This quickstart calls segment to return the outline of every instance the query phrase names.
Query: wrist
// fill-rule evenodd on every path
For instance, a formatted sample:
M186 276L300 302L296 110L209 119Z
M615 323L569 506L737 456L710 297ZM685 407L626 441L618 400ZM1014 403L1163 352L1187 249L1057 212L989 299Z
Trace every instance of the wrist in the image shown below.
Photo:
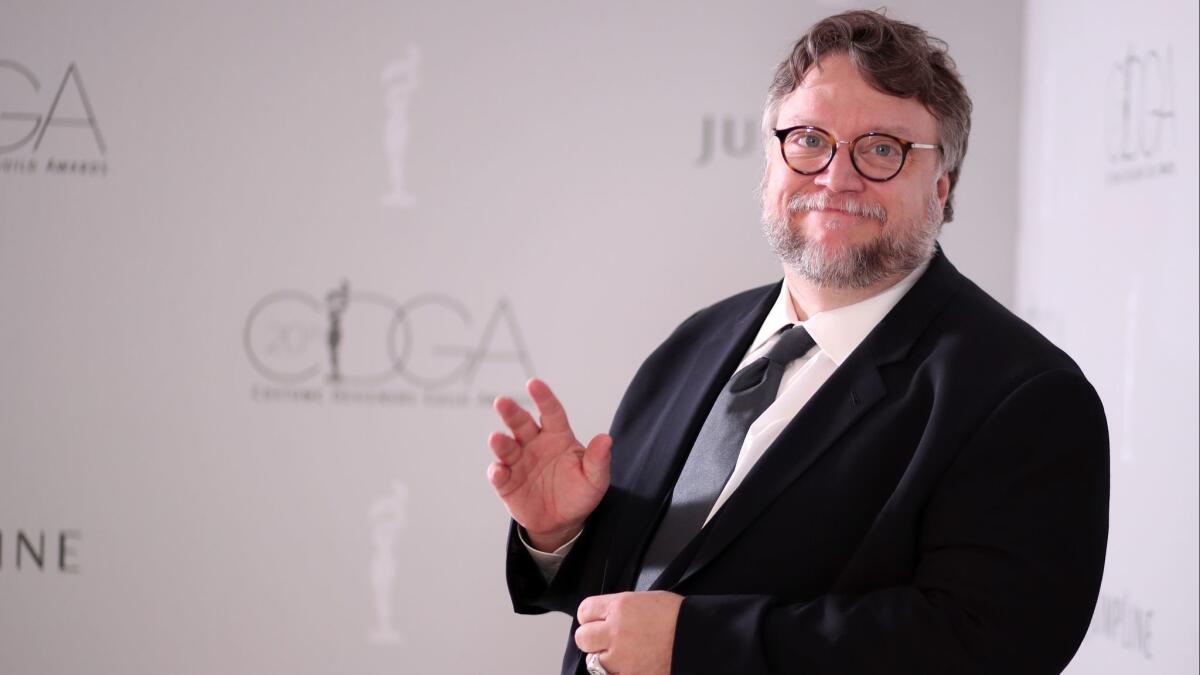
M529 544L539 551L549 553L553 553L576 537L582 531L583 523L569 525L556 529L543 532L534 532L524 528Z

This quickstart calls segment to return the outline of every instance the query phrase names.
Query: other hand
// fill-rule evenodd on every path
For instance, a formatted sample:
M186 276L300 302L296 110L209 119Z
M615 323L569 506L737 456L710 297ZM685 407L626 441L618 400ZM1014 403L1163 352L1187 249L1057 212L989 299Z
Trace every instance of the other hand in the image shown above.
M683 596L664 591L622 593L588 597L579 605L577 616L580 625L575 634L576 645L585 653L596 653L605 669L615 675L669 675L675 630Z

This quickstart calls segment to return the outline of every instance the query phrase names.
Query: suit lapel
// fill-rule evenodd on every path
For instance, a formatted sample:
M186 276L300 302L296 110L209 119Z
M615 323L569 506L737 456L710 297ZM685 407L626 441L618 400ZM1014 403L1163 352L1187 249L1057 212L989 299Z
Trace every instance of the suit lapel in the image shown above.
M779 292L781 285L771 287L746 311L732 317L727 330L722 330L707 338L692 357L685 377L669 404L663 408L654 432L639 451L641 461L635 472L632 494L639 498L631 499L619 519L618 535L610 549L610 560L625 561L616 580L617 588L631 586L643 549L648 543L661 508L693 443L717 396L743 357ZM611 588L606 580L604 588Z
M878 367L902 359L954 292L956 279L962 279L946 259L939 248L925 274L823 385L771 445L722 507L696 538L664 573L654 588L665 588L684 582L716 557L783 491L809 469L850 428L888 394Z

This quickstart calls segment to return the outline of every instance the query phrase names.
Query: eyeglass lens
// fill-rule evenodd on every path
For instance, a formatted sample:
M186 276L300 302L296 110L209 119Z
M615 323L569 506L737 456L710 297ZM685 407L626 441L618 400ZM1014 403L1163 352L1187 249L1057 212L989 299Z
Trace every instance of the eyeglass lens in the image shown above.
M898 173L904 161L904 148L899 140L886 135L865 135L858 138L850 148L854 165L866 177L876 179L889 179ZM818 173L826 167L834 152L836 141L812 129L796 129L788 135L783 145L784 157L791 167L803 173Z

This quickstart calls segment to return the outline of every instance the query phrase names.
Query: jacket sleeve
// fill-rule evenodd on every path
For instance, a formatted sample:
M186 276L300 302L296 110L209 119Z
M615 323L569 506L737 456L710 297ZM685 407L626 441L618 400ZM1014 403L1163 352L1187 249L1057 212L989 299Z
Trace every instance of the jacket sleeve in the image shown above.
M1094 609L1103 569L1108 530L1109 462L1107 427L1099 397L1079 372L1065 369L1043 372L1018 387L988 417L947 470L926 505L919 530L919 558L911 584L851 595L829 595L794 604L771 596L696 595L685 598L677 624L672 672L678 675L736 672L751 675L794 673L823 674L1060 673L1082 641Z
M515 521L510 526L506 556L506 577L514 611L521 614L541 614L551 611L560 611L573 617L580 602L587 597L601 592L607 557L604 553L604 544L596 541L605 529L603 522L613 508L612 504L618 497L619 489L610 486L609 491L585 524L584 528L550 582L546 582L540 570L520 538Z

